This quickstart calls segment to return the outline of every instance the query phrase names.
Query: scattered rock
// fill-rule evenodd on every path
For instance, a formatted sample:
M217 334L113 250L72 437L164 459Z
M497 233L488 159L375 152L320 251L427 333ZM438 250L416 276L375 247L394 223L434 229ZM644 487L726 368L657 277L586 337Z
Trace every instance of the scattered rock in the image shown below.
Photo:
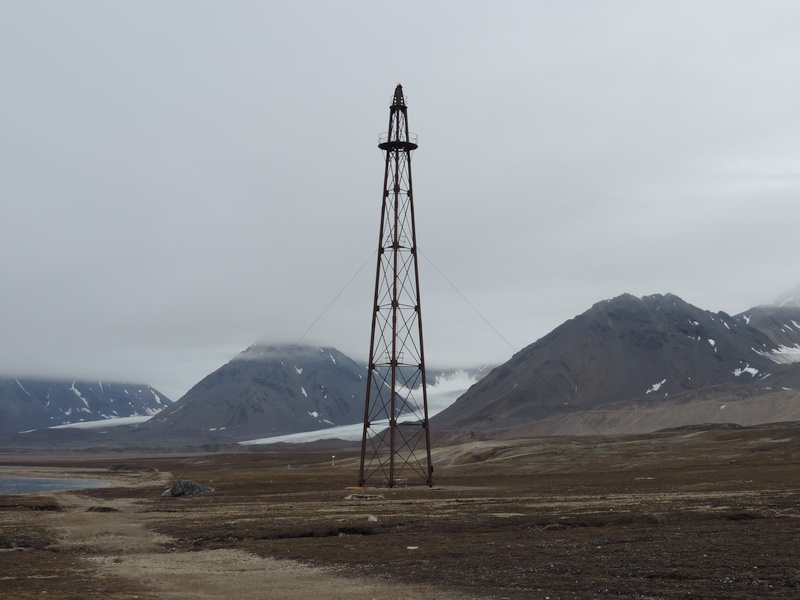
M204 493L209 493L214 491L213 487L203 485L187 480L178 479L170 489L166 490L162 493L162 497L176 497L181 496L192 497L192 496Z
M350 494L343 499L348 500L369 500L382 499L385 497L380 494L375 495L363 494Z

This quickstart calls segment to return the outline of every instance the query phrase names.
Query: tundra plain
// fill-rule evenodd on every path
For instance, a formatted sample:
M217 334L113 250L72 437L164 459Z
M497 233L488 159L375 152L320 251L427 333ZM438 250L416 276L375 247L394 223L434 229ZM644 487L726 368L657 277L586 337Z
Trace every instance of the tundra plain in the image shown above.
M359 450L352 448L289 447L210 453L138 453L104 450L0 455L0 462L35 476L42 467L60 467L59 475L101 479L113 484L105 488L0 496L0 597L11 599L132 599L155 600L237 598L460 599L579 599L800 598L800 423L747 428L701 427L647 435L474 440L438 444L433 451L436 484L431 488L411 480L409 488L356 488ZM215 487L212 493L189 497L163 497L161 493L179 478Z

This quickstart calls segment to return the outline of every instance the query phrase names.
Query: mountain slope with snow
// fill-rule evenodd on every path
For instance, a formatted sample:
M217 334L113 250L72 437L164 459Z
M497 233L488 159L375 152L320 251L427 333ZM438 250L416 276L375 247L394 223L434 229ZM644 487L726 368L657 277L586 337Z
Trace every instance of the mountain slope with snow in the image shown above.
M16 378L2 378L0 382L0 434L9 434L21 431L71 423L155 414L172 403L167 397L148 385L113 383L95 381Z
M736 316L737 320L762 332L776 347L767 352L766 356L777 363L787 364L800 362L800 302L794 298L800 299L800 293L787 293L770 305L763 305L755 307Z
M716 386L720 397L737 386L756 386L767 392L771 387L800 389L800 365L779 364L782 345L794 339L784 330L779 338L770 327L757 328L758 318L751 316L750 320L702 310L670 294L637 298L626 294L613 299L600 302L584 313L564 323L546 336L522 350L475 385L452 406L433 419L433 426L445 429L490 429L516 426L557 416L593 410L638 398L647 399L672 398L693 391Z
M160 432L171 435L209 437L244 439L309 431L358 422L363 419L365 368L334 348L257 344L250 347L198 383L173 405L146 424L148 434Z

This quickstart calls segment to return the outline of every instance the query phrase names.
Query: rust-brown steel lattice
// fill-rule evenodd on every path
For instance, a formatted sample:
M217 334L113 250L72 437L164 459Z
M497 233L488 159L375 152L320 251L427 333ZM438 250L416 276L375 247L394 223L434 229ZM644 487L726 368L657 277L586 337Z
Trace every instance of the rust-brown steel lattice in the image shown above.
M409 134L406 103L401 85L397 85L390 108L388 132L380 137L379 148L385 152L385 167L377 265L363 431L359 485L383 485L391 487L407 484L410 477L422 478L427 485L433 485L422 322L411 166L411 154L417 147L416 136Z

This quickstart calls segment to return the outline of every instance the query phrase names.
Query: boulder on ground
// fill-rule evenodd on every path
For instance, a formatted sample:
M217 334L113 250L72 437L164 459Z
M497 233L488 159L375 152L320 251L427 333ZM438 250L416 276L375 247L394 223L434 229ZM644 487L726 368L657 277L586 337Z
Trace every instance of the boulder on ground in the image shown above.
M164 497L172 497L185 496L189 497L204 493L209 493L214 491L213 487L203 485L187 480L178 479L170 489L164 491L162 495Z

